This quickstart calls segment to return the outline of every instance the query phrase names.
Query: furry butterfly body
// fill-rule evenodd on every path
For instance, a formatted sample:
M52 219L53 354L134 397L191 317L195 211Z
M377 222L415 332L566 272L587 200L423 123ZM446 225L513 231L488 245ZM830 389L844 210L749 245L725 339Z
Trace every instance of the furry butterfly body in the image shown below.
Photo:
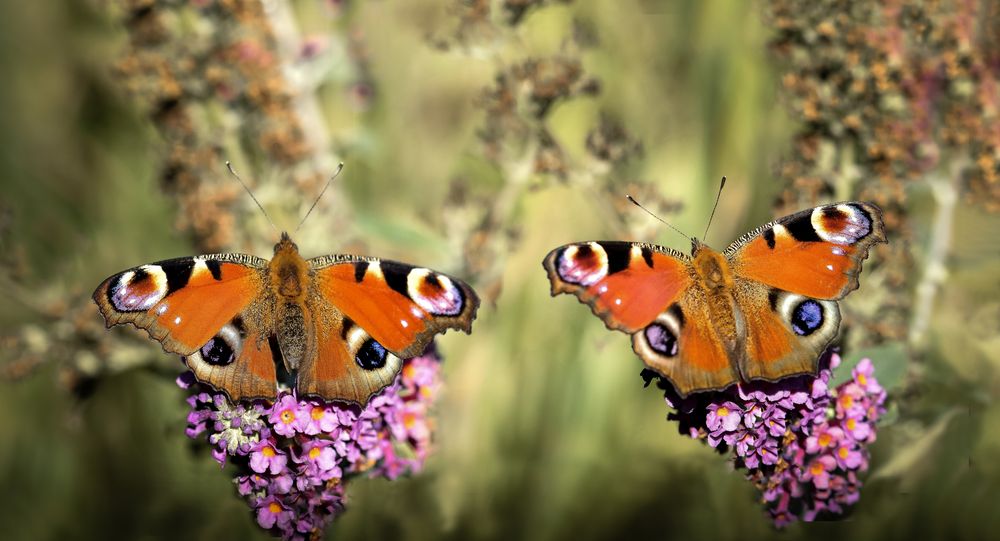
M280 383L295 387L299 394L363 404L395 379L404 359L420 354L436 334L453 328L469 332L480 301L468 284L431 270L374 258L340 255L303 259L288 235L283 233L270 261L245 254L218 254L167 260L123 271L105 280L92 295L109 327L127 322L145 330L170 353L180 354L199 380L225 392L232 400L276 397Z
M740 381L762 380L773 381L797 374L816 374L818 358L837 334L840 321L839 300L858 287L862 262L873 244L886 241L880 209L869 202L846 202L809 209L777 220L746 234L721 253L692 238L692 256L656 245L616 241L595 241L565 245L550 252L542 263L550 278L552 295L569 292L590 306L609 328L631 334L633 348L646 365L670 381L681 396L697 391L718 390Z

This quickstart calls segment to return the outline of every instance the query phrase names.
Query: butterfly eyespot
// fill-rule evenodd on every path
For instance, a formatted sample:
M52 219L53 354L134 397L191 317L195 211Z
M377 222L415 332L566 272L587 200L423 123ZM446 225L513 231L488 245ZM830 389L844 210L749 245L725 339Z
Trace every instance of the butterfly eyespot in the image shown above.
M464 300L461 290L446 276L438 274L423 268L414 268L407 273L406 282L407 294L417 305L428 313L434 315L455 316L460 315L464 307Z
M563 281L584 286L593 285L605 277L609 272L608 254L602 246L594 241L589 243L569 246L557 255L556 270L559 276Z
M801 336L807 336L813 333L823 325L824 317L823 307L816 301L811 299L802 301L794 307L791 316L791 325L795 333Z
M232 363L235 359L235 353L231 347L224 340L219 337L214 337L200 349L201 356L207 363L218 366L224 366Z
M872 220L861 207L849 204L842 204L816 208L812 213L810 222L816 233L822 240L842 245L852 245L871 234L872 228Z
M203 360L209 364L216 366L225 366L230 364L235 361L241 346L242 341L240 332L234 324L228 324L221 329L220 332L200 348L199 352Z
M387 350L379 343L373 339L369 338L361 347L356 354L355 359L356 363L362 368L366 370L374 370L382 368L386 365Z
M662 355L669 357L677 356L678 350L678 344L676 335L664 325L657 323L653 323L644 329L644 333L646 341L653 350Z
M125 312L142 311L149 310L165 297L168 292L168 277L162 268L157 265L147 265L124 273L113 281L107 291L109 303L117 310Z

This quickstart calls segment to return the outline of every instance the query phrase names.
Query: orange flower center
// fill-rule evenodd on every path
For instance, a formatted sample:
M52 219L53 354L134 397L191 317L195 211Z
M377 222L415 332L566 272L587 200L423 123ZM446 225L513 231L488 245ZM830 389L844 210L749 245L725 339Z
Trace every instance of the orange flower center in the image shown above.
M264 457L269 458L276 456L276 453L273 447L269 446L265 446L267 447L262 448L261 453L262 453Z
M858 383L862 385L863 386L867 385L867 379L865 375L863 374L858 374L857 379Z
M814 461L810 467L810 471L813 475L817 475L821 474L824 470L823 464L818 461Z
M848 429L852 431L855 430L857 424L855 419L851 418L847 419L847 420L845 424Z
M818 442L820 446L825 447L829 445L832 439L832 437L827 433L822 433L818 438Z
M841 396L841 402L844 408L848 408L852 407L854 402L853 397L851 397L851 396L846 394Z
M416 415L408 412L403 415L403 423L406 429L411 429L416 423Z
M847 458L849 453L849 449L846 447L840 447L838 451L838 453L841 459L845 459Z
M291 424L295 418L295 413L291 410L285 410L281 412L280 418L283 423L287 424Z
M269 505L269 511L274 514L276 514L282 511L283 509L281 505L276 502L271 502Z
M717 414L719 417L726 417L729 413L729 411L727 407L723 406L719 408L718 407Z
M311 412L311 416L313 420L319 420L323 417L325 412L324 408L316 406L312 408Z
M315 447L311 449L310 448L309 454L309 456L308 454L310 460L316 460L319 456L321 454L321 450L319 447Z

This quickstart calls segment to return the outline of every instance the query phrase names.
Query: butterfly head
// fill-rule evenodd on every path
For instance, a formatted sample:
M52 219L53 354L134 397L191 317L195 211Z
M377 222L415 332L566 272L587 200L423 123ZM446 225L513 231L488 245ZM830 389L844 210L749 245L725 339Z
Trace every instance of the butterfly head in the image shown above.
M274 254L276 255L282 252L298 252L298 248L287 232L282 232L280 240L274 247Z

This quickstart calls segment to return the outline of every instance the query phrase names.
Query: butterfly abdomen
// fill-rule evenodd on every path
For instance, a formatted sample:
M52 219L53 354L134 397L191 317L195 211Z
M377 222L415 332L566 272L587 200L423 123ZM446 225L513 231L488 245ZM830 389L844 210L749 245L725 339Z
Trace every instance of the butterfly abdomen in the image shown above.
M301 305L293 302L286 302L280 306L278 312L276 333L279 347L286 369L291 372L298 369L306 353L307 346L305 314Z

